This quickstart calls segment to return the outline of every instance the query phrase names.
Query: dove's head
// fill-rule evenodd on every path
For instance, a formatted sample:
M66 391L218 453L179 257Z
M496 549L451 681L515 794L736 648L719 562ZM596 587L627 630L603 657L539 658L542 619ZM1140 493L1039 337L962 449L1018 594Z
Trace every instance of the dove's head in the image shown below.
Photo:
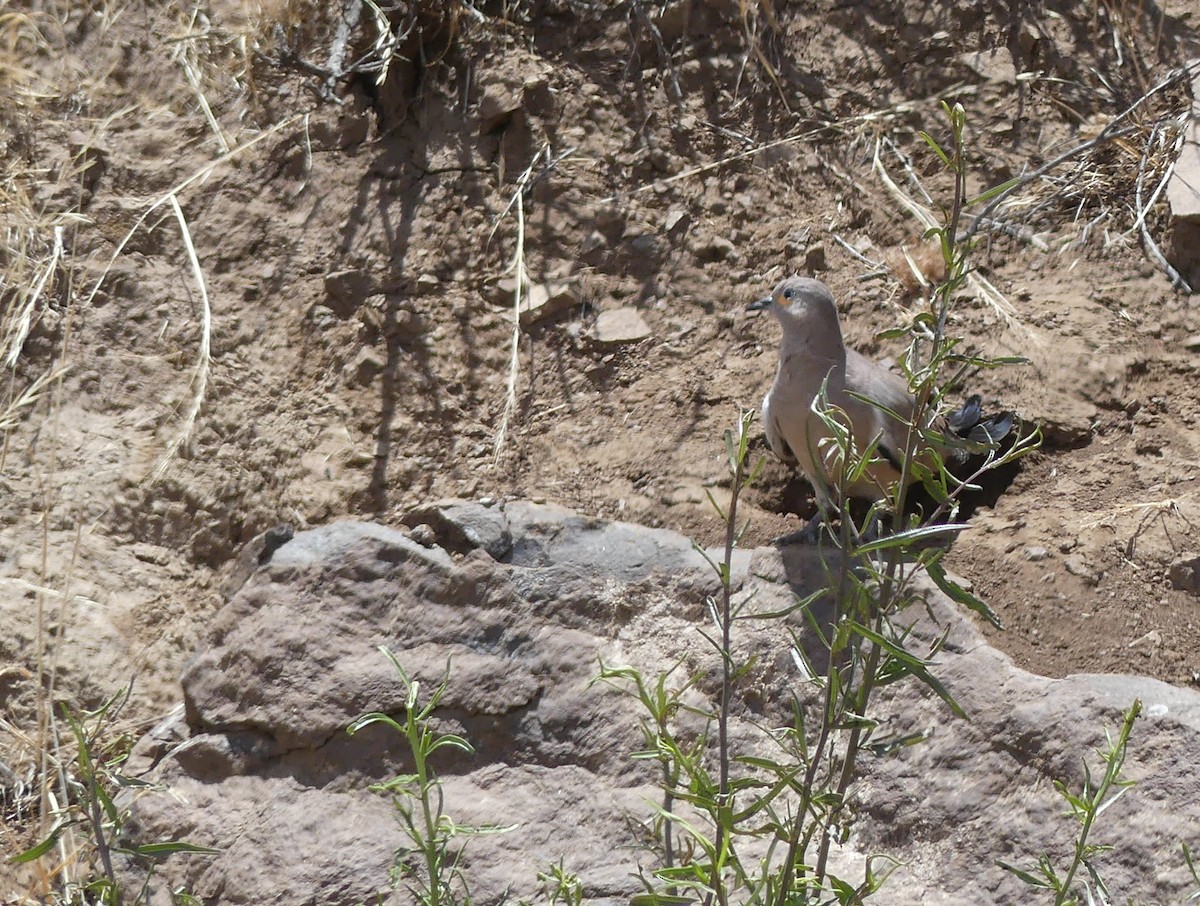
M778 317L785 329L800 329L810 333L814 328L837 325L837 311L833 296L829 288L819 280L803 277L789 277L779 282L770 295L747 305L747 311L769 310Z

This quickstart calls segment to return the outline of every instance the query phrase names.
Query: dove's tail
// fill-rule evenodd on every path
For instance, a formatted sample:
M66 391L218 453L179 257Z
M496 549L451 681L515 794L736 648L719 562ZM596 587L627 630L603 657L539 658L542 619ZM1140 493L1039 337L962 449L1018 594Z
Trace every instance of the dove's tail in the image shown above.
M1016 423L1016 416L1011 412L1003 412L984 416L982 408L982 397L978 394L973 394L964 401L963 405L946 416L949 427L958 436L973 443L988 445L1000 444L1013 433Z

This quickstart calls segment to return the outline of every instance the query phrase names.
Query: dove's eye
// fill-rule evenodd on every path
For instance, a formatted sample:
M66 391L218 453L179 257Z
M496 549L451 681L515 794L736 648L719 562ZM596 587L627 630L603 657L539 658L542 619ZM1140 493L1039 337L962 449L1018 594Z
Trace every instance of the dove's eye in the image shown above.
M790 288L784 290L782 295L786 299L791 300L794 295L794 291Z

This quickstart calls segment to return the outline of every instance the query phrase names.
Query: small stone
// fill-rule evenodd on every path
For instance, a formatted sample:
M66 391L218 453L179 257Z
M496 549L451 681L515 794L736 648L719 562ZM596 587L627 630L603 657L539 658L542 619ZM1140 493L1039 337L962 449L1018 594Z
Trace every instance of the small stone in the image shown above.
M691 222L691 218L687 212L680 208L675 208L669 212L664 222L665 231L671 239L677 240L686 234Z
M337 125L337 131L340 147L347 147L360 144L368 138L371 124L371 118L365 111L350 111L342 114L339 118Z
M316 327L323 330L328 329L336 324L337 319L333 310L326 306L319 304L314 304L309 311L309 319Z
M490 133L508 124L512 117L522 106L522 99L520 93L504 83L494 83L484 88L479 107L479 128L480 134Z
M1017 72L1008 49L1002 50L995 49L986 51L964 53L959 56L959 61L964 65L986 81L998 83L1016 83Z
M1195 352L1200 351L1200 333L1194 334L1184 340L1183 345L1186 350Z
M1082 556L1077 554L1072 554L1064 559L1064 566L1069 573L1083 579L1088 585L1097 585L1100 577L1095 571L1090 568Z
M580 249L580 257L591 263L595 263L599 256L607 248L607 240L603 233L598 230L593 230L584 240Z
M565 312L579 304L579 296L569 283L561 282L532 284L521 300L520 321L522 326L527 327L539 321Z
M357 269L346 269L327 274L324 279L324 286L331 307L336 311L354 308L375 292L374 281L367 272Z
M1029 546L1024 549L1024 554L1026 559L1032 562L1037 562L1045 560L1050 557L1050 553L1045 547L1035 546Z
M1144 644L1148 644L1152 646L1157 646L1161 644L1162 640L1161 633L1157 630L1152 630L1143 636L1129 643L1127 647L1132 648Z
M409 536L412 540L426 548L431 548L435 546L437 541L436 535L431 527L427 524L422 523L411 528L409 532Z
M655 239L652 235L644 234L636 237L629 243L633 251L640 255L648 255L653 253L655 246Z
M487 300L494 305L511 307L517 286L517 281L515 277L507 276L494 281L486 285L484 289L484 294Z
M1169 568L1169 578L1174 587L1195 595L1200 595L1200 557L1192 557L1177 561Z
M713 237L697 249L697 257L703 262L716 262L736 257L735 247L732 241L724 237Z
M386 365L386 359L371 347L363 347L352 362L347 365L347 370L356 382L363 385L368 385L376 375L383 371Z
M816 272L825 270L827 266L825 246L821 243L817 243L810 247L805 254L805 269L809 272Z
M626 343L637 342L651 336L651 331L639 312L633 308L626 307L600 312L592 329L592 336L595 341L601 343Z
M427 292L439 286L441 282L436 275L429 273L423 273L416 279L416 285L419 292Z

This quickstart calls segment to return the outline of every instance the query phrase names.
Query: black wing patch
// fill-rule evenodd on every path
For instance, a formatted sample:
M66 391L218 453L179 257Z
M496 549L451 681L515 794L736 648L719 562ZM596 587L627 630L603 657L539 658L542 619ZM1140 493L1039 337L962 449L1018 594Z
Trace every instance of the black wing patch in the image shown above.
M901 460L899 456L881 443L876 446L876 452L894 468L898 472L903 474L903 469Z

